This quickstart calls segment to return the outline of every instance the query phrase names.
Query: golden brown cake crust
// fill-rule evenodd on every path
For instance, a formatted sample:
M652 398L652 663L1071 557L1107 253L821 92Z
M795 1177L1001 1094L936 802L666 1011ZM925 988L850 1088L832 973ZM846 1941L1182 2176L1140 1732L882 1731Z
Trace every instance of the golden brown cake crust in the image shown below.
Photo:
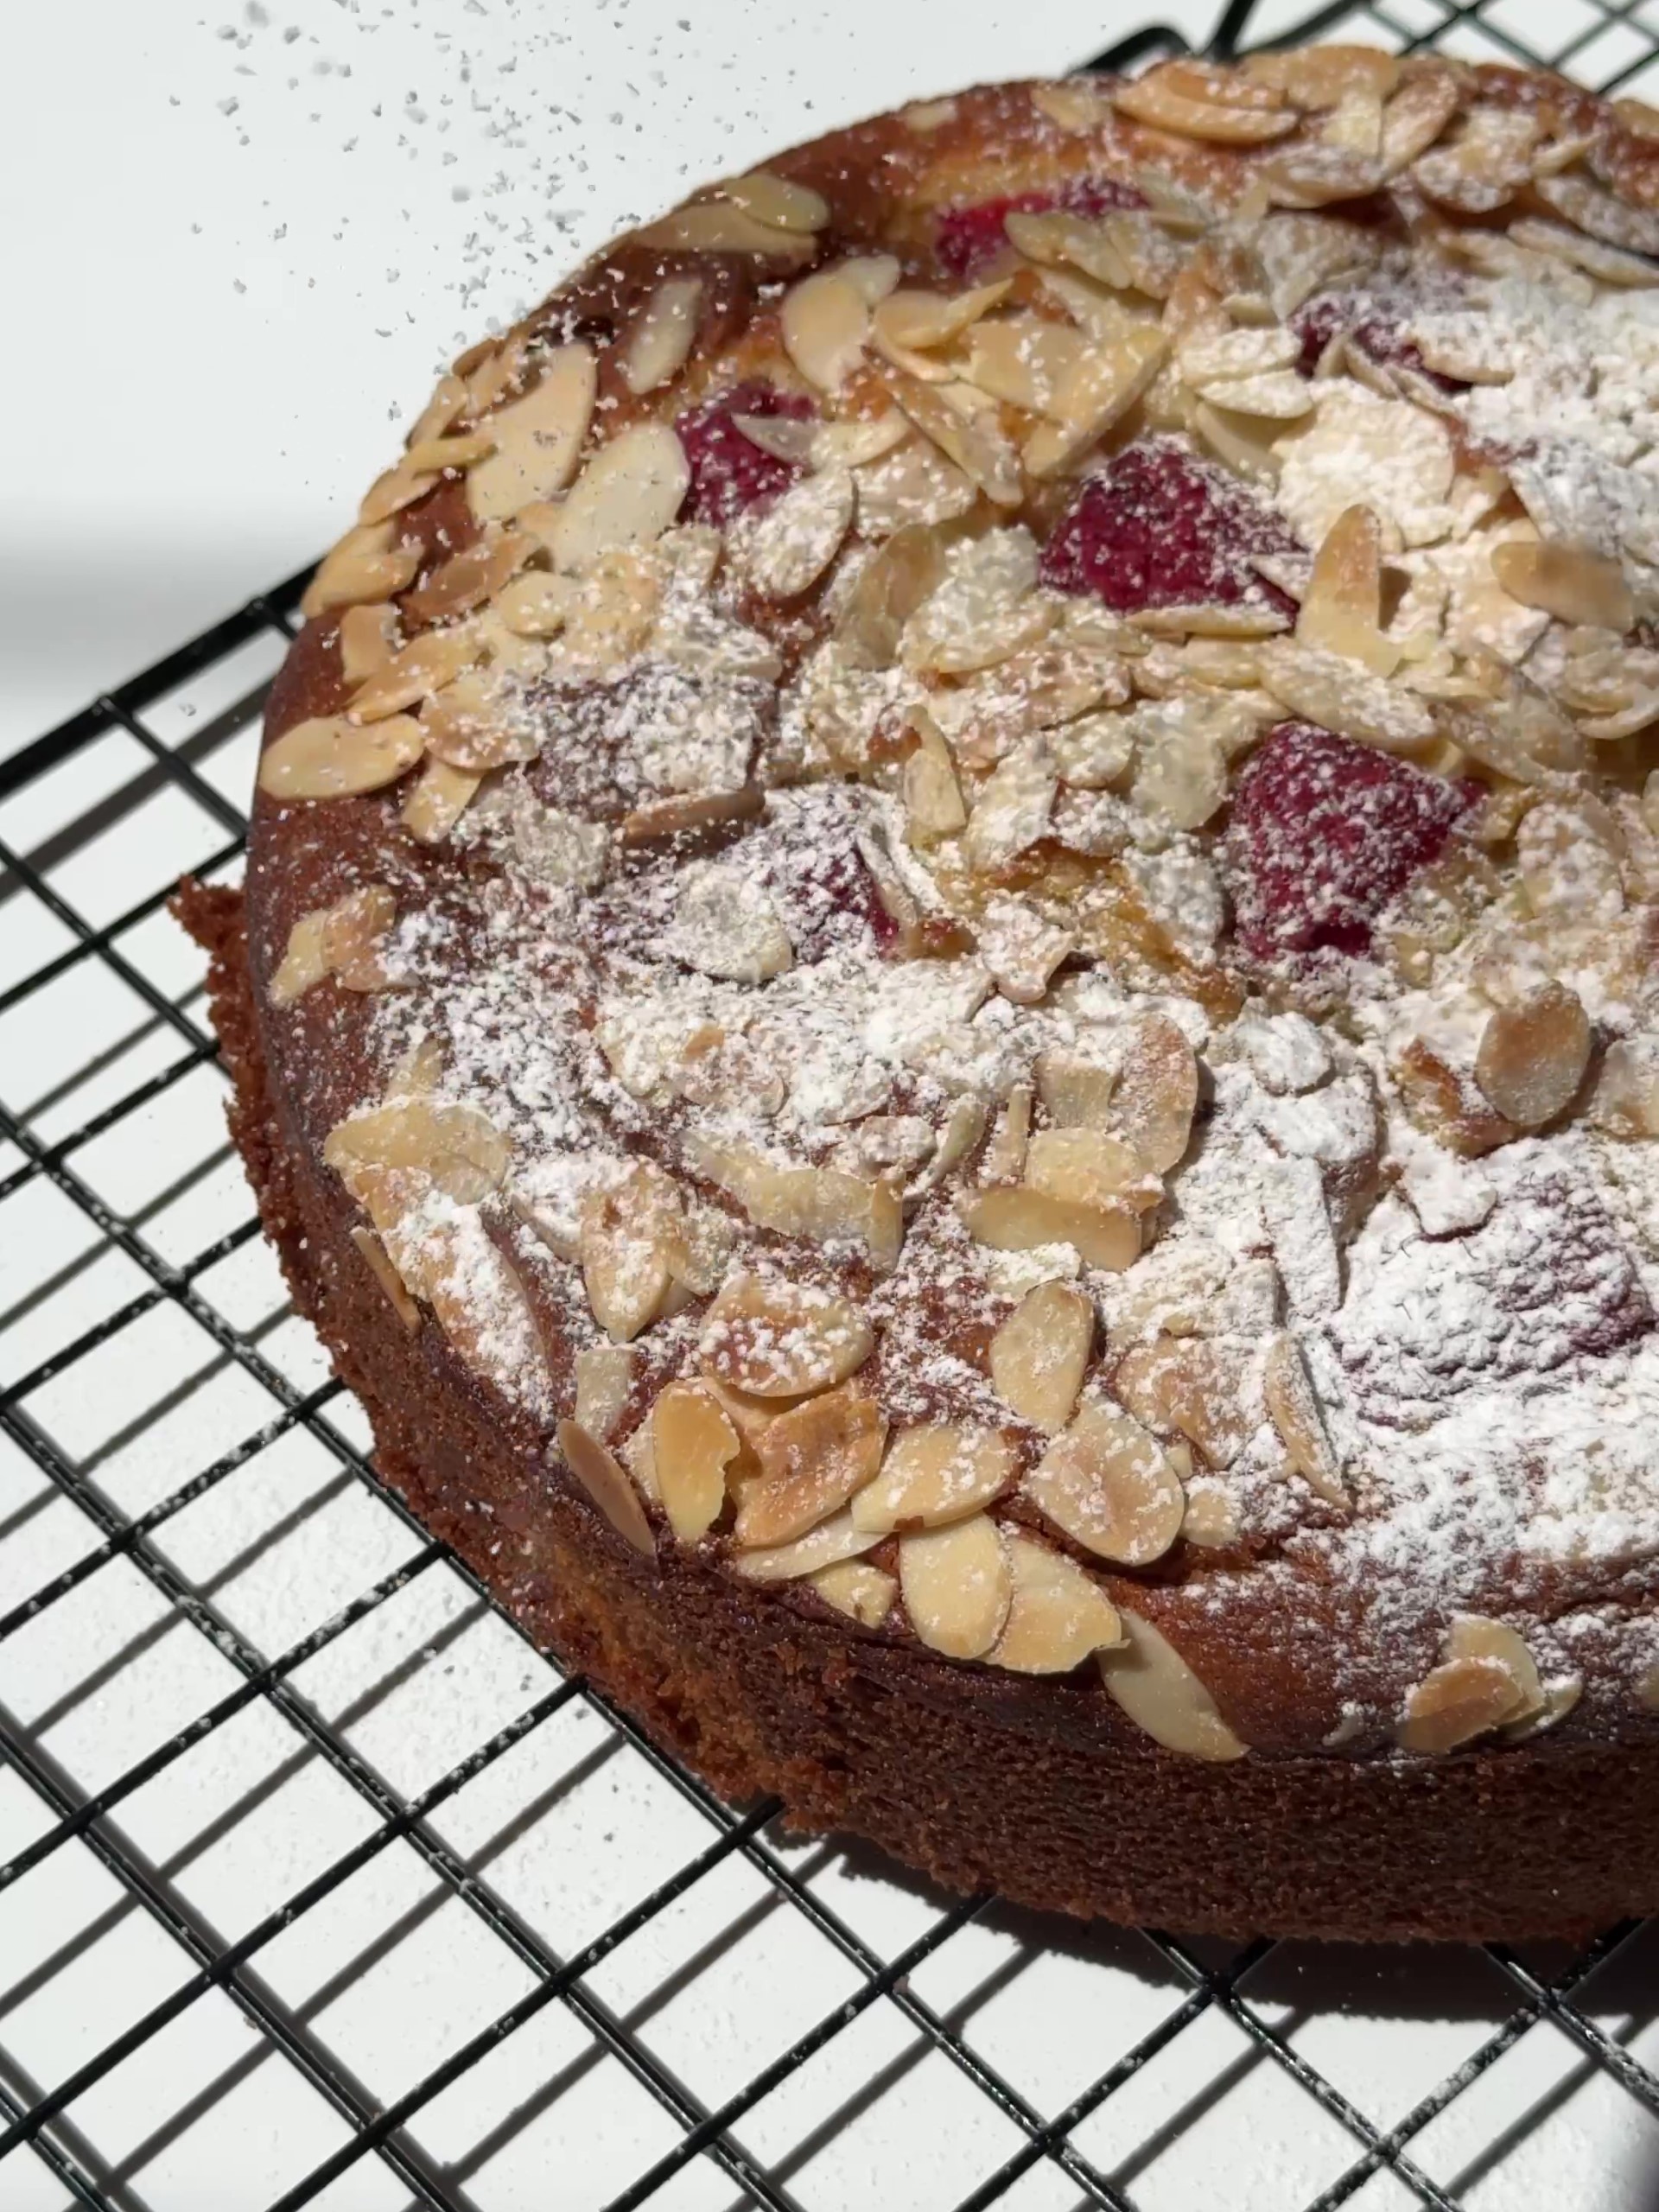
M1654 1478L1659 1045L1656 1006L1659 518L1647 513L1639 397L1560 396L1568 328L1592 312L1637 353L1659 262L1659 124L1542 77L1328 51L1222 73L1180 64L1135 84L989 86L830 135L607 249L500 342L463 356L321 574L270 703L246 897L186 891L236 1090L232 1126L295 1294L372 1415L380 1467L519 1620L730 1796L775 1789L797 1822L860 1833L952 1885L1122 1921L1363 1938L1572 1933L1659 1905L1659 1487ZM1305 840L1335 789L1364 826L1336 860ZM1120 531L1107 572L1092 500Z

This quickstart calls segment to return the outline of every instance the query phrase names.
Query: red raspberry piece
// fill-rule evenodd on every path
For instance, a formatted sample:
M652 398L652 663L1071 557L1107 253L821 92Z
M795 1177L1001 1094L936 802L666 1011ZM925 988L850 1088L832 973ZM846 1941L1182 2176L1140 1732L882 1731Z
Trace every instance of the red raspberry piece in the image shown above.
M803 396L785 393L768 385L752 381L728 387L677 419L676 427L690 467L691 479L679 519L724 527L746 509L774 499L798 479L803 468L766 452L746 437L731 419L737 414L808 419L814 412L811 402Z
M1297 553L1302 549L1278 516L1237 480L1199 460L1173 440L1156 437L1129 445L1084 481L1043 549L1040 580L1052 588L1079 595L1093 594L1116 613L1194 604L1263 604L1293 620L1296 608L1288 596L1261 577L1251 564L1252 555Z
M1004 220L1010 213L1040 213L1059 208L1091 218L1109 212L1143 208L1147 203L1137 188L1109 178L1086 176L1072 180L1053 193L1034 190L943 210L938 217L936 248L938 260L950 275L963 281L995 256L1005 244Z
M1374 921L1419 870L1438 857L1456 823L1475 798L1475 787L1451 782L1305 721L1276 724L1246 766L1235 792L1228 842L1238 936L1249 952L1263 959L1324 950L1362 957L1370 951Z

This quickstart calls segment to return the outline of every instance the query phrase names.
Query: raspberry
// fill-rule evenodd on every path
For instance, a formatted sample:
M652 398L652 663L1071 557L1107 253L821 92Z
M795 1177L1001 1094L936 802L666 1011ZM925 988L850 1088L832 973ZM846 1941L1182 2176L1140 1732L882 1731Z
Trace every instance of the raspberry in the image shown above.
M676 426L690 468L691 481L680 512L680 520L726 526L744 510L776 498L802 475L801 467L766 453L746 437L732 421L735 414L806 419L814 410L805 397L783 393L769 385L749 381L729 387L677 419Z
M1084 480L1046 543L1040 563L1041 582L1061 592L1095 596L1116 613L1180 605L1250 603L1268 606L1294 620L1294 602L1256 574L1250 556L1296 553L1300 547L1278 517L1236 480L1199 461L1172 440L1157 437L1128 446Z
M949 274L963 281L995 256L1005 244L1004 220L1010 213L1039 213L1058 208L1086 216L1146 207L1145 198L1136 188L1109 178L1084 176L1071 181L1053 193L1035 190L942 210L938 220L937 257Z
M1474 786L1455 784L1308 723L1287 721L1275 726L1246 766L1235 793L1228 842L1238 934L1247 950L1262 959L1325 950L1360 957L1370 951L1373 923L1415 874L1439 855L1457 821L1474 799Z

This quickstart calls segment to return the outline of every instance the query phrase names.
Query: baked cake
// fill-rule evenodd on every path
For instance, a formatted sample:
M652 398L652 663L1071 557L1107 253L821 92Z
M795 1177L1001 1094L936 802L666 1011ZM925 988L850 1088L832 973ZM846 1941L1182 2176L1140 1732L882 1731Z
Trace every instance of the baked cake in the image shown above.
M315 578L270 704L245 893L187 889L235 1090L234 1128L291 1285L372 1419L381 1469L521 1621L728 1796L775 1790L798 1824L859 1833L950 1885L1120 1921L1359 1937L1577 1932L1659 1901L1659 112L1538 74L1334 46L1107 79L1001 85L913 105L786 154L615 241L517 327L458 359Z

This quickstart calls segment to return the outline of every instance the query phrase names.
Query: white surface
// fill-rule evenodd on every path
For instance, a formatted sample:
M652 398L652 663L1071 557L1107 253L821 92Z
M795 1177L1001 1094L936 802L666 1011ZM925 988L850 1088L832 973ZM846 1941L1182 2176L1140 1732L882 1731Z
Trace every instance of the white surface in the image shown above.
M34 734L322 550L397 443L397 410L416 410L453 352L539 297L563 269L626 223L672 203L693 183L873 110L982 77L1063 71L1100 48L1130 16L1108 0L80 0L9 10L5 67L11 94L0 143L1 269L10 334L0 353L0 412L13 427L0 526L0 751ZM1221 0L1173 0L1165 15L1199 35Z

